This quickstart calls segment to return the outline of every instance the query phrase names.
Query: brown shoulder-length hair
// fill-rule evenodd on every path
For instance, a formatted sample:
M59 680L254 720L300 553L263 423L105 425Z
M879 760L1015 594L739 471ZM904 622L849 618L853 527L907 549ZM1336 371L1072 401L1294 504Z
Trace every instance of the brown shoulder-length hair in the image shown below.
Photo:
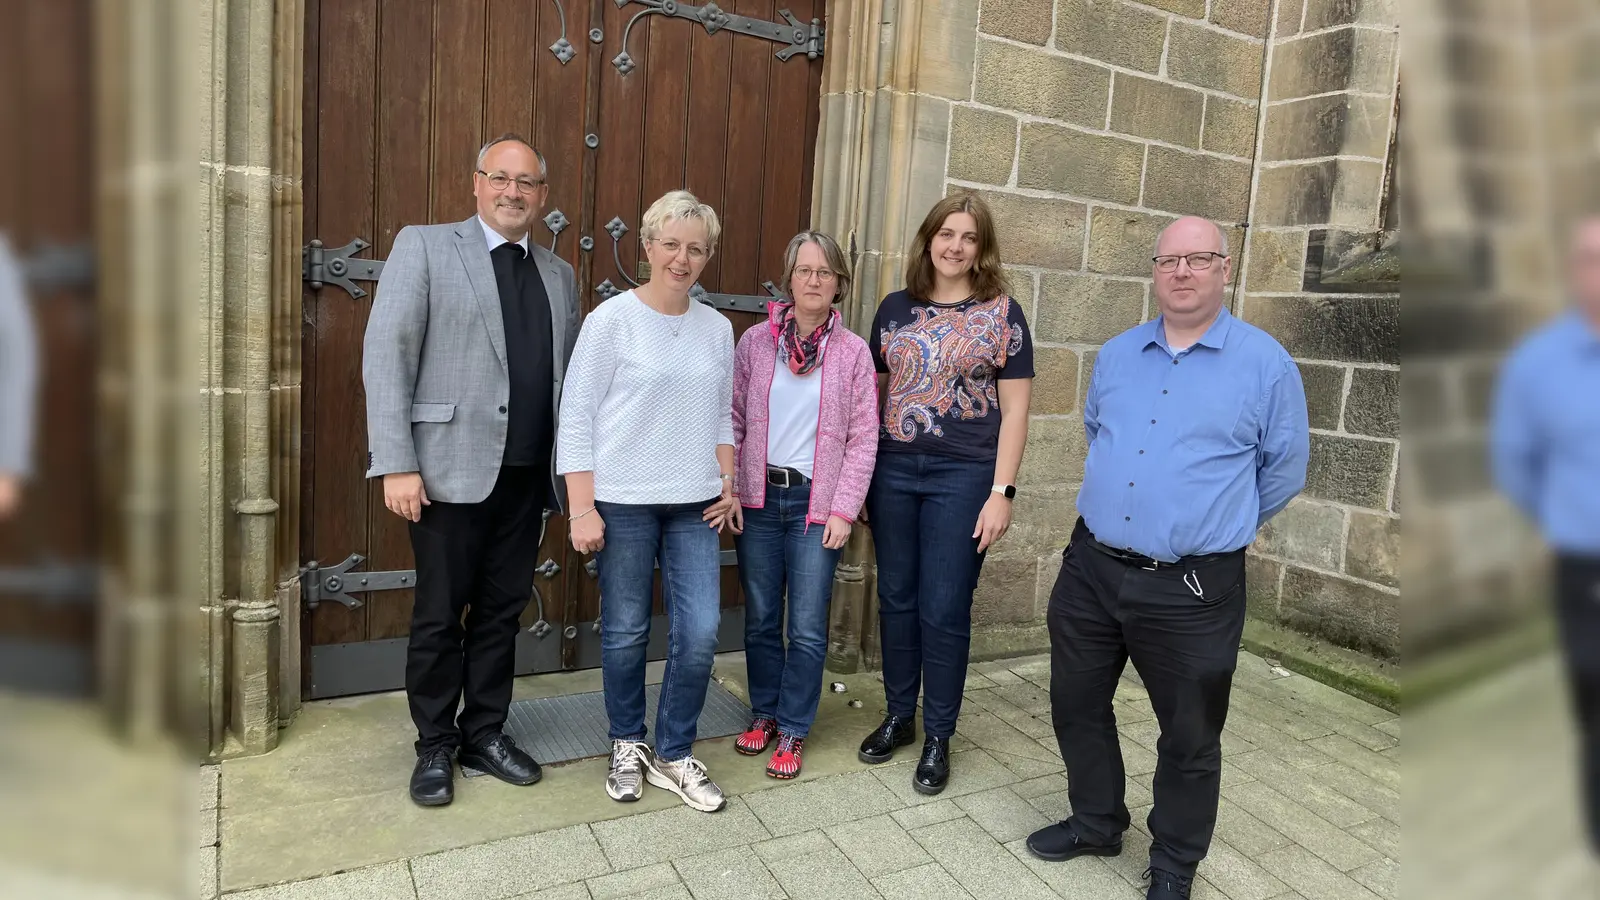
M988 300L1010 292L1010 285L1003 269L992 214L986 202L975 193L965 192L946 197L932 207L914 237L908 258L905 281L907 290L912 297L925 300L931 297L935 285L936 275L930 253L931 242L951 214L963 212L972 216L976 224L978 240L977 260L972 271L974 295L979 299Z

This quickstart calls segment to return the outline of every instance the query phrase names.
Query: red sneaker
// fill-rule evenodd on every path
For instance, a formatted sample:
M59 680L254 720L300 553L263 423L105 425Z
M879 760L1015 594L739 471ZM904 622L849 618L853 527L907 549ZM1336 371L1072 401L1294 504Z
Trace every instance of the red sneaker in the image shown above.
M777 726L774 720L763 717L755 718L745 732L740 735L735 744L736 751L743 755L752 756L760 754L765 750L777 731Z
M784 733L778 736L777 745L765 772L772 777L785 780L796 778L802 767L802 752L805 739Z

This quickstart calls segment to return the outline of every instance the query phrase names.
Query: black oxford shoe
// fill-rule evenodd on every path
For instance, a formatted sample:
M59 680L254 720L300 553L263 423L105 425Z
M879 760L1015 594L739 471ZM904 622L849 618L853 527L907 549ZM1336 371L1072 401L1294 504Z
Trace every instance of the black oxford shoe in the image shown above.
M1047 861L1064 861L1087 855L1113 857L1121 854L1122 844L1120 840L1110 844L1101 845L1084 842L1066 820L1036 830L1027 840L1027 847L1034 856Z
M1147 891L1147 900L1187 900L1191 897L1192 878L1152 867L1145 871L1145 876L1151 882Z
M533 758L516 746L512 739L502 733L498 733L473 747L464 747L459 754L460 765L486 773L511 784L522 786L534 784L542 778L542 768Z
M449 804L453 799L453 781L454 765L450 749L437 749L420 754L412 774L409 787L411 799L420 806L441 806Z
M913 780L913 788L921 794L932 795L940 793L946 786L949 776L949 738L927 737L921 755Z
M860 746L858 757L861 761L870 764L877 764L889 761L897 748L911 744L914 740L915 730L914 717L901 717L889 714L883 721L880 726L866 737Z

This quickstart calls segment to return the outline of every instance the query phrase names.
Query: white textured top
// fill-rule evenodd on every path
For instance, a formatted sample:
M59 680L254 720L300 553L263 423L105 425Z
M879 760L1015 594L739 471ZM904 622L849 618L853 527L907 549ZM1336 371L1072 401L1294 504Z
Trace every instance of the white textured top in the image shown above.
M563 385L556 453L558 473L593 471L596 501L632 504L690 503L713 500L723 492L715 449L720 444L732 445L732 375L734 344L731 322L713 308L694 301L683 316L666 316L649 307L630 290L601 303L584 319Z
M804 376L795 375L789 368L786 352L780 347L776 356L773 378L769 396L768 465L797 469L808 478L813 478L823 372L820 366Z

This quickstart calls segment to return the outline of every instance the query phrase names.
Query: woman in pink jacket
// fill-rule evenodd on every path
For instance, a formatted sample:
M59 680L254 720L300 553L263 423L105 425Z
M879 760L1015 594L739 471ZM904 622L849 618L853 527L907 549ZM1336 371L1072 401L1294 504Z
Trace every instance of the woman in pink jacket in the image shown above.
M801 769L801 752L819 703L834 570L870 485L878 444L876 374L867 343L842 325L834 304L848 293L851 280L847 262L837 243L824 233L800 232L787 246L783 281L788 299L770 305L768 322L748 329L737 343L734 360L733 423L736 451L736 487L742 508L735 517L737 555L746 604L746 653L753 722L735 745L743 755L760 755L777 739L766 773L782 780L796 777ZM788 601L787 651L782 636L785 596Z

